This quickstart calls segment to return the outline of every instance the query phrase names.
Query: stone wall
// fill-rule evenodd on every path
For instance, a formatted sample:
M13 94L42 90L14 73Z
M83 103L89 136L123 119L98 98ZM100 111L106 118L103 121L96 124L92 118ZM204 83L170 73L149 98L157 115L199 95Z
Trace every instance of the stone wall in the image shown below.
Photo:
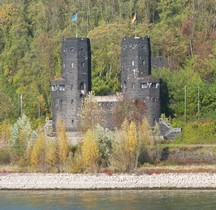
M79 119L77 115L78 114L78 110L81 105L81 101L91 89L91 61L90 40L86 38L64 38L62 44L62 78L52 81L52 105L53 121L53 125L55 125L58 113L62 117L65 123L67 131L76 131L77 129Z
M122 91L124 95L130 99L135 100L137 99L142 100L146 103L147 110L146 116L151 126L154 126L155 121L159 121L160 113L160 88L161 84L160 79L152 76L151 73L151 53L150 40L147 36L145 37L127 37L123 38L122 43L121 61L122 67L121 77L122 85Z

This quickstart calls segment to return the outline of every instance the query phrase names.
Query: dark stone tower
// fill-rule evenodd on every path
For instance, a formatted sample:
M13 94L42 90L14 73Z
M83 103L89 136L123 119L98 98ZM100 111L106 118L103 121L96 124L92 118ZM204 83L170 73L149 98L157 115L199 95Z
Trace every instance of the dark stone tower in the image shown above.
M55 130L55 125L58 113L62 117L66 126L67 131L76 131L78 124L78 110L81 104L81 101L91 89L91 59L90 40L86 38L64 38L62 44L62 78L52 81L52 104L53 126Z
M160 113L160 79L152 76L151 73L151 53L150 40L147 36L145 37L127 37L123 38L122 43L121 61L122 67L122 73L121 77L122 83L122 89L123 95L133 100L144 100L147 108L146 116L151 126L155 125L155 121L159 121Z

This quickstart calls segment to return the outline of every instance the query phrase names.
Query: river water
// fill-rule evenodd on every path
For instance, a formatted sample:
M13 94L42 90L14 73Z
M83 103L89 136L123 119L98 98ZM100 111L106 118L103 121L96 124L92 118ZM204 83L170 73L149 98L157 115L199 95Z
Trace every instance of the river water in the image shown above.
M21 209L28 210L34 210L47 209L52 210L63 209L82 210L80 209L108 210L106 209L115 210L179 210L202 210L216 209L216 191L212 191L204 190L200 191L188 190L189 191L181 190L117 190L115 191L0 191L0 210L17 210Z

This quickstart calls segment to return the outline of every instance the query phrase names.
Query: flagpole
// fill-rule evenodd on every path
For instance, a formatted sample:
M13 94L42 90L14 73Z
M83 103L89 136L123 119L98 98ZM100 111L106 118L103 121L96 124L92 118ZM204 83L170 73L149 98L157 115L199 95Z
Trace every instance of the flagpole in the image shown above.
M198 120L200 116L200 94L199 85L198 88L198 94L197 92L198 96Z
M78 27L77 21L76 19L76 39L78 36L78 32L77 25Z
M185 124L187 121L187 85L185 85L184 88L184 110Z

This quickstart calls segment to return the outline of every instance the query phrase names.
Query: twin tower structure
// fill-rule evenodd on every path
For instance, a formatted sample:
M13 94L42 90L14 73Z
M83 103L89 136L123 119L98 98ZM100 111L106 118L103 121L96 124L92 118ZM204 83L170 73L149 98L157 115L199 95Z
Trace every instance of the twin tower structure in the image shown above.
M52 103L53 125L55 125L58 114L63 118L67 131L77 131L79 122L78 113L82 100L91 90L91 55L90 40L87 38L64 38L62 45L62 77L52 81ZM159 121L160 113L160 79L152 76L151 73L151 54L150 39L147 37L124 37L122 41L121 60L121 73L122 95L132 100L140 100L145 102L146 108L146 116L151 126L153 126L156 121ZM103 103L105 103L107 97L104 97Z

